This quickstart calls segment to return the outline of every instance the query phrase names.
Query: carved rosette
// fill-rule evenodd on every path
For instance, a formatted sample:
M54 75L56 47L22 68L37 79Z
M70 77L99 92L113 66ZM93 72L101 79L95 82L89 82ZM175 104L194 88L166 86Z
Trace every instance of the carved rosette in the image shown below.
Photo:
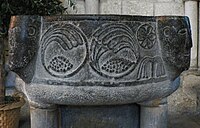
M87 41L86 37L82 31L77 27L72 24L64 23L62 24L55 24L51 26L42 34L41 43L41 55L42 63L47 72L51 75L56 77L60 77L62 78L71 76L75 73L78 72L83 65L86 59L87 53Z
M132 30L126 25L121 23L107 23L109 24L104 24L101 26L92 34L90 52L90 64L93 69L98 73L103 76L115 78L119 78L124 76L128 74L135 69L139 56L139 51L136 39L134 38Z
M145 24L141 25L138 29L137 34L137 39L141 47L145 49L150 49L154 46L156 42L156 38L155 27L150 24Z

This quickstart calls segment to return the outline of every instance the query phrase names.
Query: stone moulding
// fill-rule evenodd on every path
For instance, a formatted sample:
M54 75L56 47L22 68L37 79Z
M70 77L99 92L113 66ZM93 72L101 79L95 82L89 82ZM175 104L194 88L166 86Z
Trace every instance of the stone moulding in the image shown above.
M10 54L9 55L9 65L12 71L16 72L26 83L24 90L30 99L35 102L55 104L88 105L122 104L146 101L166 97L176 90L178 86L173 82L178 80L180 73L189 68L190 62L190 50L192 46L189 18L181 16L163 16L155 17L115 15L68 15L64 16L13 16L11 22L9 33Z

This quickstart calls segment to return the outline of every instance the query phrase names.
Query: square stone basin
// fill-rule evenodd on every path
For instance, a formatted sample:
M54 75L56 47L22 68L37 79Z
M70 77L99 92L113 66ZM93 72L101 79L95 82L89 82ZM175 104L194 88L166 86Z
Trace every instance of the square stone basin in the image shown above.
M192 46L189 19L183 16L141 16L119 15L63 15L61 16L13 16L11 20L9 35L9 44L10 48L9 57L9 63L10 69L19 75L26 84L22 87L29 100L34 103L75 105L104 105L125 104L136 103L165 98L177 89L180 73L189 68L190 62L190 50Z

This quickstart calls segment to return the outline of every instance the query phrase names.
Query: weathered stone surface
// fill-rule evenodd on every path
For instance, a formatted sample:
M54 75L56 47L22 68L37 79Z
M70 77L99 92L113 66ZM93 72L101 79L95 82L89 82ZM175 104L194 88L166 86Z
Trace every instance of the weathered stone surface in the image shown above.
M99 12L99 0L85 0L85 13L88 14L98 14Z
M100 14L121 14L122 12L122 0L101 0L100 3Z
M174 87L172 83L182 71L186 70L189 66L191 42L189 23L187 17L150 17L128 16L81 16L65 16L39 17L23 16L13 17L12 25L10 31L10 44L11 48L10 61L10 65L12 70L18 73L27 84L26 89L27 93L33 101L51 102L61 104L83 104L87 105L92 104L116 104L140 102L146 100L152 100L158 98L164 98L176 90L177 86ZM35 25L32 21L33 18L38 20ZM30 48L27 42L30 40L32 44ZM38 34L39 29L41 33L39 38ZM21 60L17 58L26 58Z
M40 18L37 16L33 16L31 17L24 17L24 20L19 22L14 22L14 21L18 19L13 18L13 25L12 23L11 25L11 29L12 27L14 28L9 31L10 36L11 34L12 36L9 40L10 49L9 54L10 54L9 59L13 61L10 61L11 65L10 66L11 70L15 71L20 74L21 74L22 79L26 79L26 82L31 82L31 80L34 74L34 70L29 70L33 68L35 64L33 60L36 59L37 49L39 40L40 22ZM15 27L17 26L22 26L20 27Z
M84 14L85 12L85 1L81 0L77 0L76 2L77 14Z
M139 106L135 104L132 105L122 105L116 106L118 105L112 106L65 106L61 106L62 115L61 116L61 123L62 121L61 127L66 128L80 128L81 125L81 128L140 128L139 125Z
M167 125L167 119L168 121L166 114L167 116L167 104L163 104L165 105L160 105L156 107L151 107L141 106L140 125L141 123L140 128L168 128Z
M177 89L177 91L170 96L168 97L169 109L169 114L172 115L178 115L178 116L197 113L200 109L198 109L199 105L199 103L198 105L199 100L198 98L200 93L199 90L200 77L198 74L194 73L188 73L186 72L181 75L181 81L179 89Z
M167 2L174 2L174 0L157 0L157 2L164 2L162 3Z
M190 68L195 70L196 69L198 68L198 60L199 62L198 53L198 42L199 44L198 39L199 41L198 36L198 1L185 1L185 15L189 17L190 19L191 28L192 34L193 46L191 50L191 61Z
M58 119L59 117L57 109L51 108L53 109L40 109L32 107L30 108L31 114L31 128L57 128L58 126Z
M50 121L57 119L55 105L72 105L74 109L80 105L82 107L86 105L92 106L97 105L97 108L88 108L88 111L94 112L94 120L100 116L98 114L99 106L106 105L123 105L118 109L124 109L124 104L141 103L146 104L157 103L157 99L162 99L166 97L176 90L179 86L176 81L178 81L180 73L189 68L190 56L190 50L192 46L189 22L187 17L177 17L173 16L157 17L127 16L113 15L114 16L100 15L70 15L66 16L18 16L12 17L11 27L9 32L10 36L10 68L15 72L24 80L26 84L22 86L22 90L26 95L29 101L31 108L34 108L31 114L33 127L44 127L43 120L50 123L48 127L53 128L57 126L58 121ZM155 126L162 128L162 122L166 122L166 107L161 107L162 110L159 116L151 119L151 115L159 108L155 107L150 115L148 115L148 119L144 118L145 124L140 124L140 127L145 126L150 122L155 124L152 128ZM72 125L81 127L84 122L89 123L92 128L94 124L100 128L105 122L100 123L96 122L90 123L90 120L83 120ZM114 127L113 120L117 123L118 118L111 114L110 116L111 120L107 122ZM128 121L123 127L133 128L126 125L131 125ZM103 121L106 113L104 110L102 117L101 121ZM154 119L160 119L160 123L154 123ZM79 118L74 110L72 116ZM134 118L128 117L126 121L132 120ZM148 106L145 110L151 110ZM149 113L142 111L144 115ZM134 120L139 120L137 116Z
M183 16L184 14L184 4L182 3L178 3L173 2L169 3L155 3L155 9L154 7L155 16L170 15L176 15Z
M154 12L153 9L154 11L154 7L153 2L145 2L137 1L123 0L122 3L122 14L138 15L148 16L152 16Z
M183 0L175 0L175 2L179 3L183 3L185 1Z
M181 72L185 70L185 68L190 66L190 50L188 50L192 47L191 31L189 30L188 32L185 28L189 25L189 21L187 22L183 22L180 20L176 22L174 22L174 19L168 20L167 22L161 18L160 22L158 22L159 29L160 28L164 28L159 30L162 30L160 31L159 32L159 37L161 41L161 46L162 50L163 60L167 63L166 66L169 72L171 79L176 78L180 75ZM176 70L175 74L171 73L174 71L172 70Z

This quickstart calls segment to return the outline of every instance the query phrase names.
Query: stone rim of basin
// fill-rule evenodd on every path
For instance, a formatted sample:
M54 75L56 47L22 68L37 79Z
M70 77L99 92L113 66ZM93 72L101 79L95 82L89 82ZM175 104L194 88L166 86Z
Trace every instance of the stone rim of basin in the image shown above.
M59 85L52 86L41 84L27 84L24 86L19 85L28 98L30 103L33 105L36 105L42 107L53 104L68 105L110 105L123 104L140 103L146 101L152 101L152 100L165 98L175 91L179 87L179 83L178 83L180 78L177 78L175 83L170 82L169 80L157 83L150 84L146 84L132 87L106 87L98 86L94 87L88 86L82 86L78 87L70 86L57 86ZM151 90L154 89L154 91Z
M9 33L10 35L9 39L11 51L9 56L10 58L9 64L12 70L18 74L26 83L24 87L24 91L32 101L47 103L79 105L121 104L138 102L167 97L178 88L177 80L179 81L178 77L183 71L188 69L190 64L190 50L192 46L190 26L188 17L184 16L140 16L118 15L67 15L65 16L13 16L11 22Z

